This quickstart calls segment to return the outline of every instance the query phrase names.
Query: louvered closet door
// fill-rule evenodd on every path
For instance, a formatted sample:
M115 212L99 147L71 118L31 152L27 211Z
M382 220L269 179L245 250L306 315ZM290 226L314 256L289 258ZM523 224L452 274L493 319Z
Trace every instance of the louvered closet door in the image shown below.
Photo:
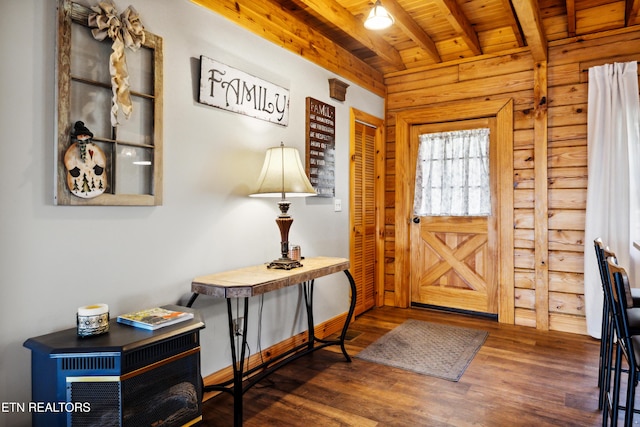
M355 121L355 136L351 149L351 234L351 271L357 285L357 302L355 312L356 316L373 307L375 303L375 288L376 224L375 201L375 137L376 129Z

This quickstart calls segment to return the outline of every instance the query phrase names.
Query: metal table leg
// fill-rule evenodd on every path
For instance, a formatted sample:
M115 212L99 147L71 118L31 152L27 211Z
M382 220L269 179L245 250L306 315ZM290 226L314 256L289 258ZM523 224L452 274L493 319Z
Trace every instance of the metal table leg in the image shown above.
M308 350L312 350L314 346L315 342L315 325L313 317L313 300L314 280L309 281L301 282L301 286L303 290L306 312L307 316L308 334L308 341L307 346Z
M343 354L347 362L351 362L352 360L345 347L345 338L354 313L357 299L357 290L355 281L348 270L343 270L349 281L351 297L349 310L344 324L338 340L328 340L316 338L314 332L313 307L313 281L309 282L305 282L307 286L303 285L306 309L307 310L309 333L309 340L307 352L309 352L331 345L340 345ZM321 345L315 346L316 342L321 343Z
M244 373L245 353L247 346L247 325L249 301L247 297L243 298L244 308L244 324L241 332L236 331L234 326L232 305L229 297L227 301L228 320L229 330L230 344L232 355L233 383L234 413L234 426L238 427L243 425L243 381ZM238 352L237 345L237 338L240 337L241 347ZM239 352L240 356L238 359Z
M199 294L194 292L187 303L186 307L187 307L191 308L193 304L197 298Z
M347 277L349 281L351 294L351 298L349 311L342 330L340 337L340 341L341 349L344 355L348 362L351 362L351 358L348 354L345 347L345 338L352 318L354 313L357 299L357 290L354 278L352 276L348 269L343 271Z

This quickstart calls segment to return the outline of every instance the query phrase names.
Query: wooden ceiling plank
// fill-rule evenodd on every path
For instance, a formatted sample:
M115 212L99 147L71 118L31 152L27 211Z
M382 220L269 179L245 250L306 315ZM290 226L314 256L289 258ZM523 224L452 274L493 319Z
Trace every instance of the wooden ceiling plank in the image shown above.
M365 29L363 23L335 0L297 0L318 13L361 43L398 70L402 70L406 68L398 51L380 36L374 32Z
M463 11L455 0L438 0L437 3L448 21L459 35L465 42L474 55L481 55L482 51L478 37L473 27L467 18Z
M569 37L574 37L576 34L576 19L575 0L566 0L567 24L567 31Z
M423 50L427 52L434 62L438 63L443 62L441 58L435 43L432 39L415 21L396 0L385 0L384 5L388 12L394 17L396 25Z
M525 46L525 42L523 33L519 23L515 15L515 13L510 0L502 0L502 4L505 11L508 17L509 23L519 47Z
M631 26L636 24L639 22L638 18L638 14L640 10L640 0L626 0L625 5L625 26Z
M266 39L309 60L324 68L348 79L381 96L386 94L382 73L367 64L334 42L319 34L269 1L255 2L251 0L189 0L218 14L240 26ZM259 6L258 10L254 9Z
M524 33L528 45L535 62L539 62L546 61L548 56L548 44L543 29L537 0L518 0L513 2L513 6Z

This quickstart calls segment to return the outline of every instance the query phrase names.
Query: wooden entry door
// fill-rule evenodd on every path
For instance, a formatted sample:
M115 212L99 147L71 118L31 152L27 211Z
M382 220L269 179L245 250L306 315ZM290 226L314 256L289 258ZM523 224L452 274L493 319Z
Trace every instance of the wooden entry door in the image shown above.
M490 170L490 181L492 214L485 217L478 216L456 217L449 216L425 217L414 217L410 227L411 303L416 305L436 306L461 310L494 314L498 314L498 293L497 276L499 255L496 210L497 203L495 171ZM458 122L413 126L411 131L412 151L411 157L412 165L416 165L418 140L420 134L490 127L490 169L496 164L495 119L485 118Z

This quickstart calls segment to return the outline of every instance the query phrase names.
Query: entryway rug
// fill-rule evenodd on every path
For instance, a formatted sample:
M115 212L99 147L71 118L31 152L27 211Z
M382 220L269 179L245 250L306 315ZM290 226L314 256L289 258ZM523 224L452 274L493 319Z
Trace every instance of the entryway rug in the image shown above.
M384 335L357 354L357 358L451 381L458 381L488 336L488 332L479 330L409 319Z

